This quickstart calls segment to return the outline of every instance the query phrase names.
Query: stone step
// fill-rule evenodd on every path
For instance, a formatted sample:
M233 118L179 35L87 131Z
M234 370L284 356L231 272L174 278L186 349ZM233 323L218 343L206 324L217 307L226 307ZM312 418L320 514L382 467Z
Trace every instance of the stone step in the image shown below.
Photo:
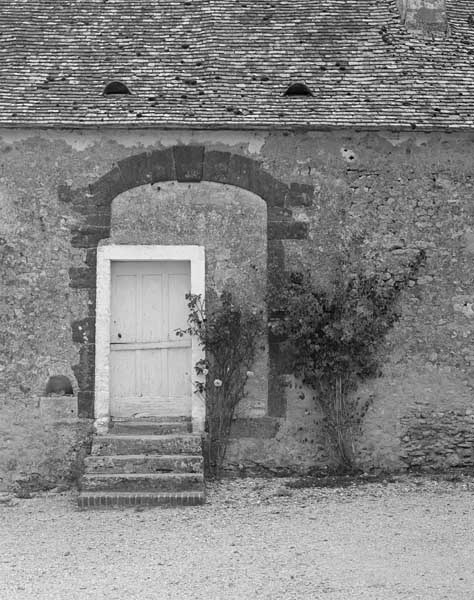
M205 504L205 495L204 491L188 491L175 493L163 492L159 493L151 492L92 492L88 491L79 493L78 502L79 508L86 509L114 508L136 506L193 506Z
M104 473L92 474L86 473L82 478L81 485L82 491L109 491L132 492L169 492L202 491L204 488L204 477L202 473L170 473L126 474Z
M191 417L183 415L181 416L172 415L158 416L144 416L136 415L129 417L112 417L112 422L134 421L135 422L151 422L155 423L174 422L180 422L191 423Z
M120 455L98 456L89 456L85 458L85 464L86 472L90 474L99 473L148 473L171 472L179 472L200 473L203 469L203 457L200 455L187 455L183 454L171 455Z
M192 434L150 435L122 435L107 434L94 436L91 452L92 456L143 454L201 454L201 436Z
M175 421L173 420L160 422L156 421L138 420L131 420L129 421L119 421L113 422L110 432L111 434L130 435L164 435L184 433L185 434L191 432L191 421Z

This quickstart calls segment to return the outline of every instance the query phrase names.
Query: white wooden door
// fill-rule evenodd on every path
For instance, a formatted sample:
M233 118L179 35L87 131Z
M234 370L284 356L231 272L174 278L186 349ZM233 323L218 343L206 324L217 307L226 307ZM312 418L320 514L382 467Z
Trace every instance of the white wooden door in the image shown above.
M159 261L125 262L112 262L111 273L110 383L111 417L166 416L191 416L192 373L190 336L180 337L176 335L176 328L185 328L187 324L187 306L185 295L190 289L190 263L186 261Z

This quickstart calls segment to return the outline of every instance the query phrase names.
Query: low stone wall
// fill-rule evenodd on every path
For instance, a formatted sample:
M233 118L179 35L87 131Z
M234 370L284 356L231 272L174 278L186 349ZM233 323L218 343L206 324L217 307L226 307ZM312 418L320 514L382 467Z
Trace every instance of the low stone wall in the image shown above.
M274 475L297 474L304 475L329 464L331 460L321 423L322 415L315 402L313 391L292 375L281 377L286 408L286 418L277 418L267 417L251 419L236 419L231 431L231 438L226 457L226 472L250 475Z
M51 488L61 484L74 485L80 476L82 471L84 458L89 451L92 432L92 421L77 418L77 396L64 396L62 397L29 397L25 403L4 401L2 408L2 419L0 423L0 490L14 490L26 492Z
M402 439L400 457L409 469L420 469L424 470L441 469L448 467L474 467L474 409L462 409L460 410L445 410L434 412L428 412L418 411L401 419L402 427L406 427L406 432Z

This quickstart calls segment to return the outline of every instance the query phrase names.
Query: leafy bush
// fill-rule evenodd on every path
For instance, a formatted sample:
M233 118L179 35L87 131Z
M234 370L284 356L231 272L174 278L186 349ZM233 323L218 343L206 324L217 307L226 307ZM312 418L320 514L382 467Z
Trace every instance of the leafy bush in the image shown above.
M335 271L332 289L328 290L317 289L310 272L290 273L279 288L280 317L272 323L272 333L283 338L292 371L315 390L317 399L323 413L324 423L338 466L350 470L353 466L353 429L362 419L369 405L359 406L353 394L359 383L380 373L380 347L387 333L400 316L398 305L399 296L416 273L424 258L423 250L402 255L394 276L367 271L361 266L354 269L342 260Z
M178 335L188 334L197 336L205 352L206 358L195 365L196 374L202 376L195 384L195 393L205 394L206 403L206 428L207 434L205 458L207 473L218 478L221 473L229 438L231 425L237 405L245 396L245 388L255 357L258 339L264 331L262 311L240 307L235 304L230 291L224 291L219 298L209 294L206 307L200 295L186 294L189 309L188 328L176 331Z

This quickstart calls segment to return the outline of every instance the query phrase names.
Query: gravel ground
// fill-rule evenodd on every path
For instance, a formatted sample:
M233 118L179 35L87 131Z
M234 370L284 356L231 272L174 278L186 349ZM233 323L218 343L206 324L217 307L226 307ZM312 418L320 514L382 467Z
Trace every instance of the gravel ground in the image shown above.
M403 477L393 481L342 488L288 489L285 479L228 481L208 486L208 502L204 507L80 512L75 506L74 493L43 494L30 499L4 499L0 506L0 600L62 599L218 600L247 599L324 600L474 599L474 479L466 476L453 481Z

